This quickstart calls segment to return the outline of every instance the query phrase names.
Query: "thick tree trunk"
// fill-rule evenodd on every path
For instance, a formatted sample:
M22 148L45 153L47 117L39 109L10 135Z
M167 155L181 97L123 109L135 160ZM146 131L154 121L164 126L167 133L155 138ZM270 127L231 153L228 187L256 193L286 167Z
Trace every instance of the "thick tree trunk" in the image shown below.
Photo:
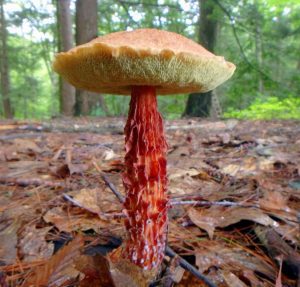
M97 35L97 4L97 0L76 0L76 44L78 45L86 43L98 36ZM87 115L91 112L90 102L93 102L93 100L89 101L89 98L97 96L95 94L87 91L77 90L76 93L76 112L75 110L76 115ZM103 99L102 95L97 95L98 99L100 96L101 100L99 102L104 104L101 108L105 108L105 104Z
M70 0L57 0L57 8L59 36L59 51L66 51L72 48L73 44L72 27L72 21L70 9ZM61 79L60 80L60 110L62 115L69 116L73 116L74 112L75 100L75 88L67 82Z
M11 107L10 96L9 98L10 92L9 67L8 66L7 43L7 34L5 17L4 12L4 0L0 0L0 14L1 20L0 18L1 46L1 55L0 59L1 59L0 63L1 73L1 90L3 109L4 117L7 118L13 118L13 112Z
M198 34L199 42L207 49L212 52L214 52L216 42L217 34L217 22L212 15L213 15L215 7L214 1L210 0L199 0L199 6L200 10L199 19L199 30ZM185 116L202 117L208 117L210 114L211 106L212 102L211 98L212 96L212 92L205 93L194 93L189 95L186 107L184 114Z
M209 117L210 113L211 99L211 93L209 92L207 93L194 93L190 94L188 98L184 115L191 117Z

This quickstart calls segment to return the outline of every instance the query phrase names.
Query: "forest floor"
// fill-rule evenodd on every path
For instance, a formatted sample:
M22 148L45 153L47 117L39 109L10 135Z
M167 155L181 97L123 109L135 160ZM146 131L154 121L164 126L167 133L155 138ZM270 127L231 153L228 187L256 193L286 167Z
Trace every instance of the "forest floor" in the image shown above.
M202 121L195 119L183 119L174 121L167 121L165 126L168 144L168 191L172 206L169 211L168 245L179 255L173 258L165 257L162 272L155 286L208 286L182 267L182 258L192 265L211 282L211 286L296 286L300 285L300 123L296 121ZM126 272L114 269L103 255L118 247L124 238L122 205L112 190L116 189L124 195L121 177L124 154L124 119L113 118L83 119L59 119L47 122L0 122L0 286L145 286L144 279L134 271Z

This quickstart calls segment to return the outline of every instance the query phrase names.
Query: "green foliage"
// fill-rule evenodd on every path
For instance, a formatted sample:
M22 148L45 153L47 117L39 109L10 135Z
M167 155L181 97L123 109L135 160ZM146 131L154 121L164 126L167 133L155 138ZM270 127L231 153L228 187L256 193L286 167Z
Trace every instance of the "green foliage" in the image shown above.
M158 96L158 108L162 115L166 119L173 119L180 118L184 111L187 95L173 95L171 96ZM92 112L91 116L127 116L128 112L130 97L128 96L109 95L105 95L104 98L108 109L110 114L106 114L100 107L95 107Z
M215 53L236 64L237 68L234 77L217 89L226 117L251 118L299 118L300 72L300 4L299 0L237 0L219 1L207 0L213 5L217 5L214 15L219 24L219 32ZM58 77L52 72L51 65L57 47L57 35L55 11L55 1L49 0L39 1L7 0L5 5L8 31L8 50L11 88L11 101L17 118L47 118L59 114ZM115 31L151 27L177 32L195 40L198 38L199 1L189 0L141 0L119 1L104 0L98 1L99 25L99 36ZM126 116L128 109L129 97L104 95L107 108L107 113L98 104L92 109L91 116L119 115ZM187 95L158 97L159 108L166 119L180 118L185 108ZM263 89L259 89L259 81L262 81ZM74 1L72 1L72 12L74 16ZM258 53L261 48L261 57Z
M40 45L33 42L15 35L10 37L9 38L9 43L10 51L9 56L11 89L10 91L15 117L20 119L33 118L50 118L53 112L52 109L53 105L58 104L55 100L50 101L49 95L51 95L51 85L44 62L41 56L42 51ZM29 54L28 51L32 51Z
M187 95L173 95L171 96L159 96L158 99L158 103L159 109L165 119L176 119L181 117L184 111L187 98Z
M232 108L228 109L228 110L224 115L225 118L251 119L300 119L300 98L290 97L282 99L275 97L270 97L265 100L259 98L255 99L253 103L247 108L242 110L236 110Z

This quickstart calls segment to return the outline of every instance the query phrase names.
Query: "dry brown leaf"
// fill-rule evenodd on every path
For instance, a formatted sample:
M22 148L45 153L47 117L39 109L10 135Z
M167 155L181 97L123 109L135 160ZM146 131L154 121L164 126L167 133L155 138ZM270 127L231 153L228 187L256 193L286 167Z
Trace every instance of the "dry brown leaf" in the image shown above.
M87 164L81 163L83 164L73 164L69 163L68 166L69 170L71 175L76 174L83 174L83 172L87 171L89 169L89 165Z
M249 208L236 207L232 207L212 206L211 208L205 209L200 210L195 208L191 208L188 210L188 214L192 222L196 225L202 229L206 230L211 240L213 237L214 231L217 226L222 228L238 222L242 220L247 220L251 221L256 222L263 225L277 227L278 223L265 214L259 209Z
M108 260L100 254L96 254L98 255L92 256L82 255L75 259L75 265L77 270L84 274L84 278L80 283L80 287L91 287L89 286L105 287L109 286L112 287L116 287L111 276L109 264Z
M222 274L225 281L228 285L230 287L247 287L247 285L239 279L236 275L231 272L227 271L222 271Z
M177 178L182 178L186 176L194 176L199 174L199 171L193 168L189 169L173 168L172 169L167 172L169 172L168 179L171 181Z
M268 170L272 170L275 160L263 158L250 157L246 157L242 159L237 163L233 163L226 165L222 168L221 167L221 172L235 177L239 178L252 175L255 175L263 171Z
M16 258L17 254L18 232L23 223L31 221L35 217L34 210L30 209L30 206L22 205L17 201L7 207L8 199L4 199L0 201L0 261L3 260L7 264L11 263L15 263ZM1 189L0 192L1 195Z
M27 225L22 233L23 237L19 238L19 242L18 245L20 254L23 258L23 262L28 262L50 258L53 253L54 249L54 244L45 240L46 235L52 227L46 227L37 229L34 225Z
M281 219L284 221L289 221L292 228L297 227L297 224L292 224L293 222L297 222L297 210L293 209L288 206L289 200L290 195L286 195L283 188L277 184L273 184L269 181L264 181L263 184L264 189L263 198L260 199L259 202L260 207L265 210L270 214L277 218Z
M82 237L78 236L67 245L63 247L43 265L37 267L33 269L27 278L22 286L26 287L33 286L37 287L41 286L45 286L54 287L63 286L63 282L68 282L73 279L80 275L79 271L75 269L74 264L74 259L80 255L80 249L83 245L83 241Z
M58 178L66 178L70 176L70 172L69 168L67 164L63 164L58 166L53 166L49 167L49 170L52 175Z
M300 237L299 228L296 223L295 225L294 225L282 223L276 228L276 232L281 235L284 240L288 240L289 241L293 244L295 245L299 244L300 240Z
M0 262L2 262L6 264L11 264L15 262L17 255L17 242L18 240L17 233L20 226L20 221L16 219L17 220L9 221L2 221L0 225L0 231L1 229L0 236Z
M34 171L43 169L47 169L48 165L47 162L37 161L32 161L22 160L22 161L3 163L5 164L0 164L1 176L10 177L10 178L22 176L26 174L30 174L31 176Z
M42 151L32 139L26 139L16 138L18 139L14 139L14 141L13 141L16 146L16 150L21 153L27 153L32 152L37 153L41 153Z
M84 207L88 210L90 210L95 213L98 214L102 212L112 212L118 210L119 212L120 208L120 203L116 201L116 197L111 193L113 192L105 192L105 190L102 190L98 188L99 189L82 189L78 191L71 192L70 195L78 202Z
M101 228L107 227L111 222L106 221L97 217L85 213L77 215L73 215L67 212L61 207L54 207L45 214L43 218L47 223L51 223L55 225L60 231L70 232L78 230L82 230L83 231L91 229L95 230L95 232L99 232Z
M263 194L263 199L262 197L259 201L260 207L269 210L283 210L289 212L292 210L287 206L288 198L288 197L283 195L282 192L265 190Z
M254 256L246 252L246 251L239 247L227 246L223 243L219 241L208 241L204 243L200 243L205 247L195 250L196 255L196 266L198 266L200 272L204 273L206 271L210 268L214 266L218 268L222 268L223 270L236 271L238 272L247 270L258 271L263 274L264 274L270 278L274 278L274 272L273 267L263 260L263 258Z

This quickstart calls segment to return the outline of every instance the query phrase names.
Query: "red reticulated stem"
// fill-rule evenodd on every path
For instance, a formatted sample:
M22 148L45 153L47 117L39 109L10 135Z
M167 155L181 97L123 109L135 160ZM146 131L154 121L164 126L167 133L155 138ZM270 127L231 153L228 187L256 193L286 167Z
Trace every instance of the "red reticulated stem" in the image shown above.
M125 162L125 170L123 174L123 181L126 192L126 197L124 205L126 214L125 224L128 234L124 249L123 256L128 259L133 263L147 270L154 268L160 265L163 259L166 245L167 227L167 219L168 199L166 193L167 178L166 173L166 159L167 145L164 134L163 121L161 116L157 109L157 104L155 87L145 86L134 86L132 89L129 113L125 129L125 147L126 151Z

